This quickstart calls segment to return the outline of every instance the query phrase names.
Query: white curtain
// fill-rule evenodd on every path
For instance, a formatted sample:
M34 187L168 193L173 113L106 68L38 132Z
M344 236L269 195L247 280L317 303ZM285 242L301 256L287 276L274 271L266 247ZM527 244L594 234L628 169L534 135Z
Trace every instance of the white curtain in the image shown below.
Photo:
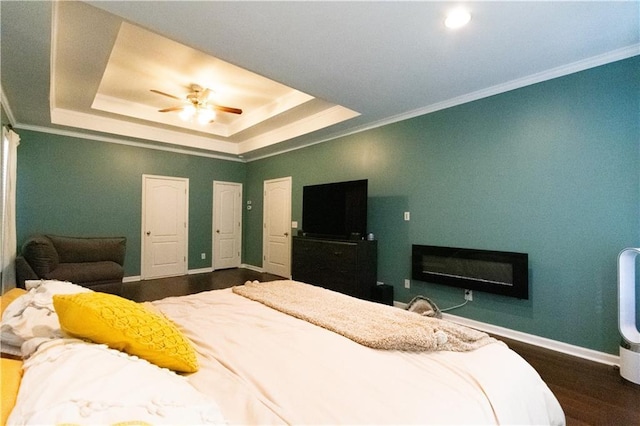
M17 158L17 149L20 139L19 135L12 130L3 127L2 131L1 178L1 193L2 207L1 211L2 227L0 231L0 246L2 267L1 274L1 289L3 293L12 288L16 287L15 262L17 248L16 233L16 180Z

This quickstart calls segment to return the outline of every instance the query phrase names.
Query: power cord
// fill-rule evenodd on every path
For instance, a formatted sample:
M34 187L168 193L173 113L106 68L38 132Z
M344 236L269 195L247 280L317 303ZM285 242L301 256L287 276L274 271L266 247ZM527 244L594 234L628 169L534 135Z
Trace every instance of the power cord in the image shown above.
M454 306L444 309L440 309L441 312L446 312L465 306L469 301L470 300L465 300L464 303Z

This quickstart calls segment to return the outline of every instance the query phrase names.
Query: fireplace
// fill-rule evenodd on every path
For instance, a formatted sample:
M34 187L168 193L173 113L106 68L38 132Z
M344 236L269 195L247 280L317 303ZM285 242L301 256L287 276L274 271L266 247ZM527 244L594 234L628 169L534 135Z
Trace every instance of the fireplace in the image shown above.
M421 281L441 284L513 297L523 299L528 299L528 255L524 253L507 252L460 248L420 245L412 245L412 279Z

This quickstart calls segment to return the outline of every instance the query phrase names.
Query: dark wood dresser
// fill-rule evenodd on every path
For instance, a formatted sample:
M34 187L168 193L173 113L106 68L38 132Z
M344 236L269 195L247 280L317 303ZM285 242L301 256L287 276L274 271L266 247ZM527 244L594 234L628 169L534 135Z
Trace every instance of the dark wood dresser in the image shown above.
M335 240L295 236L293 240L292 267L292 278L297 281L305 282L367 300L371 300L377 279L377 241L357 240Z

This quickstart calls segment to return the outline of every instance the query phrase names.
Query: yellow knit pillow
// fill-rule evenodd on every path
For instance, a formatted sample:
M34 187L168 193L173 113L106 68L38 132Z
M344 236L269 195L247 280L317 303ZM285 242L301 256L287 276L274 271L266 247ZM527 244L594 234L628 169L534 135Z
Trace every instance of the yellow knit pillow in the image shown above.
M181 372L194 372L199 370L195 352L189 340L178 330L174 324L164 317L154 313L137 303L111 294L92 292L67 295L53 295L53 302L62 330L72 336L93 341L144 359L158 366Z

